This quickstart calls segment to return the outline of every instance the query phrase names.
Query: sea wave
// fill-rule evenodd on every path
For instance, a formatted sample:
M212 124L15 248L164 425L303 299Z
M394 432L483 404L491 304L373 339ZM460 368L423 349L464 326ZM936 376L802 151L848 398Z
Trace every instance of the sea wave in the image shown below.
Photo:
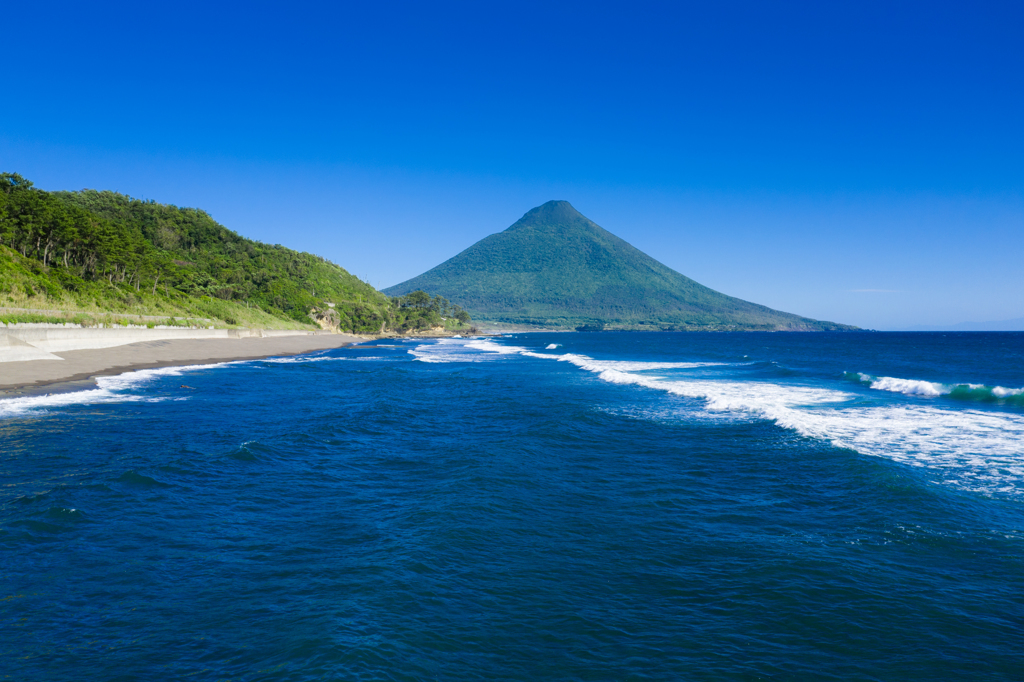
M637 386L703 401L705 411L767 420L801 435L854 451L936 471L940 477L963 488L990 493L1024 495L1024 417L1014 414L945 409L927 404L858 404L858 396L852 392L822 387L760 381L736 381L725 376L715 379L672 372L669 376L651 375L650 370L674 370L721 366L727 363L598 360L585 355L540 353L524 348L484 340L473 343L473 350L495 357L518 355L567 362L597 375L603 382ZM850 378L876 389L923 396L946 395L986 395L1004 399L1023 395L1024 390L966 384L949 386L927 382L857 374Z
M940 472L942 478L966 489L1003 494L1024 495L1024 419L1018 415L971 410L955 411L924 405L893 405L859 406L848 403L857 396L842 391L758 382L739 382L704 380L674 380L646 377L626 372L607 370L598 374L601 379L613 383L638 385L682 396L704 399L707 410L741 414L766 419L809 438L820 440L870 456L883 457L913 466L925 467Z
M95 381L98 388L77 391L3 399L0 399L0 419L36 416L44 415L54 409L77 405L136 402L154 403L169 400L183 399L183 397L155 396L140 395L130 392L145 384L162 377L175 376L202 369L209 369L244 363L249 361L231 362L137 370L114 376L97 377Z
M487 338L457 339L453 337L419 342L416 346L406 349L416 360L427 363L480 362L491 361L502 355L528 355L531 351L524 347L501 344Z
M516 347L502 346L486 339L460 339L448 338L420 342L406 351L420 362L434 363L473 362L488 361L494 359L494 354L513 354L526 349Z
M458 340L450 338L424 342L407 351L417 360L430 363L457 362L480 362L494 360L498 356L520 356L569 362L589 371L602 371L610 369L625 371L641 371L671 369L686 369L704 367L723 366L728 363L700 362L658 362L597 360L586 355L569 353L559 354L538 352L522 346L499 343L489 338L479 338L468 340ZM544 350L556 349L562 344L548 344Z
M872 389L900 393L911 396L937 397L946 396L957 399L987 402L1000 401L1024 404L1024 388L1009 388L970 383L950 384L892 377L878 377L859 372L854 373L846 372L845 377L849 380L868 385Z
M555 357L560 361L569 362L589 371L602 372L608 370L613 370L627 372L672 369L691 369L705 367L726 366L726 363L706 362L666 362L597 360L585 355L568 353Z
M348 359L344 357L323 355L295 355L297 356L274 357L260 359L254 362L260 362L272 364L302 364L327 361L335 361Z

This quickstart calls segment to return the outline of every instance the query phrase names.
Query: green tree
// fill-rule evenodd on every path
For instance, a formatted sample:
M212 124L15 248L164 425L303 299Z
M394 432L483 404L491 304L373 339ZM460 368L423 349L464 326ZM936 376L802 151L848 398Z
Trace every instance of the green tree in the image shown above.
M421 289L410 293L405 298L408 304L414 307L424 307L430 304L431 296Z
M339 315L353 321L353 331L378 331L392 316L389 299L333 263L314 255L248 240L220 225L202 210L143 201L109 191L47 192L34 188L31 182L16 173L0 173L0 276L0 285L30 296L46 290L48 296L89 289L89 305L113 307L139 305L143 294L163 300L209 307L214 299L239 301L275 316L310 324L312 311L334 301ZM3 280L3 271L11 272L13 251L34 263L14 279ZM211 307L210 316L229 315L230 306Z

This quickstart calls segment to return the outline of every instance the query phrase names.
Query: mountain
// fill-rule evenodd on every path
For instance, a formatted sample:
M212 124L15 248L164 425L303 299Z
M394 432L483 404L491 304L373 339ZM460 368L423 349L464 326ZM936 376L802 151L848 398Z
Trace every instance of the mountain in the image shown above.
M203 210L144 201L110 191L46 192L16 173L0 173L0 307L0 322L69 321L89 324L137 321L141 314L151 323L237 325L264 328L322 327L353 332L424 329L446 324L441 316L459 313L445 299L422 297L402 307L341 267L318 256L247 239L221 225Z
M554 327L592 326L623 329L701 330L846 330L854 327L809 319L731 297L707 288L664 265L586 218L565 201L551 201L531 210L506 230L487 237L440 265L408 281L383 290L387 295L400 296L419 289L446 297L466 308L476 320L515 324Z

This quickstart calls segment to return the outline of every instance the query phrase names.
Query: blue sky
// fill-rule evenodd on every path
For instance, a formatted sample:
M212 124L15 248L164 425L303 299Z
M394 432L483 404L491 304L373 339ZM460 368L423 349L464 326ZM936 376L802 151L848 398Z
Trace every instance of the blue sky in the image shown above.
M567 199L589 218L691 278L730 294L803 315L883 329L1024 317L1024 60L1022 3L392 3L155 3L23 3L4 10L7 63L0 99L0 167L22 173L44 189L99 188L204 209L228 227L253 238L320 253L381 288L419 274L549 199Z

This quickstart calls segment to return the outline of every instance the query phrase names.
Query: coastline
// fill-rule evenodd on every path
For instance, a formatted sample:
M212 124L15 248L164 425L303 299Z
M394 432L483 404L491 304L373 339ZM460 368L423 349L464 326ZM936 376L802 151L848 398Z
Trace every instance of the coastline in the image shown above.
M138 370L178 366L212 364L274 357L299 355L342 347L365 341L364 337L342 334L314 334L264 337L169 339L137 342L113 347L59 351L52 354L60 359L42 359L0 363L0 398L5 398L81 390L93 387L95 377L116 375Z

